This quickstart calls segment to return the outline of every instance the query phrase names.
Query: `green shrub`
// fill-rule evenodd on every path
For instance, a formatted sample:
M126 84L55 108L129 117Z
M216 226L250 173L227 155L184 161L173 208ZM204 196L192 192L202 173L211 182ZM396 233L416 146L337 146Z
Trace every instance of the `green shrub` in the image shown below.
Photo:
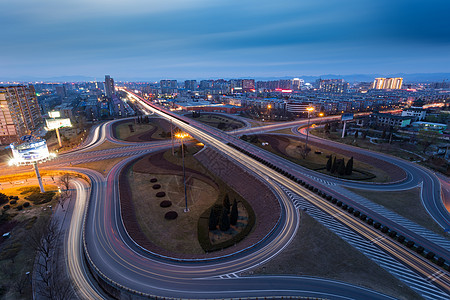
M29 202L25 202L23 205L23 207L29 207L30 205L30 203Z
M248 214L248 222L246 227L242 229L242 231L237 234L230 239L221 243L212 245L209 238L209 221L210 209L205 210L202 214L199 219L198 226L198 239L200 244L204 251L211 252L223 249L234 245L242 240L250 233L254 226L256 218L253 210L249 204L245 200L241 198L241 202L244 206ZM215 204L213 207L222 208L220 205Z
M0 205L7 203L9 200L8 196L4 195L6 194L0 193Z
M24 208L22 207L24 206L20 205L15 208L19 211L20 211Z
M53 192L49 191L51 192L46 192L42 193L38 192L35 192L24 198L34 203L35 205L42 204L50 202L53 198L55 194L55 192Z

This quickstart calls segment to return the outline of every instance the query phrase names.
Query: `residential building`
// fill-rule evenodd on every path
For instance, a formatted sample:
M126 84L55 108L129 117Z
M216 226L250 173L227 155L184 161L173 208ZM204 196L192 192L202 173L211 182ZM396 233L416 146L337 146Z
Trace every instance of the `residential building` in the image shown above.
M256 90L255 89L255 80L253 79L243 79L242 82L242 89L244 92L248 92Z
M403 78L376 78L373 83L372 85L372 89L400 89L402 88Z
M197 82L196 80L185 80L185 89L187 90L194 91L198 89Z
M319 79L317 82L317 86L319 91L327 93L342 93L346 92L349 84L342 79Z
M160 83L161 93L164 94L171 94L176 93L178 92L177 81L178 80L161 80Z
M295 78L292 81L292 88L294 91L298 91L302 89L300 88L304 85L304 81L303 79Z
M105 92L107 97L111 99L113 95L114 93L115 95L114 79L109 76L111 75L105 75Z
M37 99L35 90L33 86L0 86L0 143L4 144L16 141L23 135L32 134L42 123L42 119Z
M411 124L412 117L406 116L394 115L386 113L375 113L370 116L375 120L376 124L383 126L404 127L405 127Z
M407 109L405 109L403 110L401 115L403 116L407 116L414 117L415 120L418 121L422 121L426 116L426 109L424 109L420 107L411 107Z

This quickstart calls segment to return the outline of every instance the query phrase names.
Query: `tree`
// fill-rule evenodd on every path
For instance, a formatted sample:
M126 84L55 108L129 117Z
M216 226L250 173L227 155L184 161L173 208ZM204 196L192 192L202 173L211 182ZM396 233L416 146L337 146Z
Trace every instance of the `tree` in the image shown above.
M332 163L332 155L330 155L328 160L326 164L326 169L329 173L331 171Z
M238 216L238 211L236 199L235 198L231 209L230 218L230 223L231 225L235 225L237 224Z
M215 230L217 227L218 221L217 214L216 216L214 208L211 208L209 219L209 230Z
M362 139L365 139L367 135L367 131L363 131L362 134Z
M423 151L424 154L430 146L438 142L439 136L440 134L437 132L431 131L421 130L418 135L417 137L419 142L423 147L422 151Z
M230 207L231 205L228 194L226 194L223 201L223 206L226 210L227 212L227 215L230 211Z
M23 294L25 289L30 283L30 273L27 273L22 270L21 274L18 279L14 282L13 287L14 290L21 295Z
M67 173L66 173L59 177L59 182L65 187L66 191L69 189L70 182L72 181L73 177L71 174Z
M357 139L359 135L359 131L357 130L356 130L354 135L355 139Z
M73 295L73 291L70 280L67 276L67 274L63 268L63 264L56 260L57 254L57 248L61 241L60 238L60 227L58 222L54 219L43 219L33 226L32 231L28 237L27 242L30 248L36 250L36 263L35 267L36 275L36 292L45 298L59 300L72 299Z
M337 170L338 174L342 176L345 175L345 161L346 160L343 159L339 160Z
M327 122L324 127L324 132L326 133L330 133L330 126Z
M334 157L333 162L331 168L331 173L335 173L337 168L337 164L336 157Z
M383 129L383 131L381 137L383 139L387 138L386 137L386 129Z
M347 163L345 170L345 174L347 175L351 175L353 170L353 157L351 157L351 158Z
M219 227L221 231L227 231L230 227L230 221L227 210L225 207L222 210L221 217L219 223Z

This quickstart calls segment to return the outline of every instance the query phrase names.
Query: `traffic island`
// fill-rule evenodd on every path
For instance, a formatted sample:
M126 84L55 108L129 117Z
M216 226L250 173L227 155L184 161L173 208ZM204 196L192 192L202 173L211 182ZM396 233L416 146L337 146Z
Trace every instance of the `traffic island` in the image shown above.
M120 184L121 210L125 228L136 243L152 252L175 258L213 258L232 253L252 246L269 233L277 223L280 212L280 207L276 196L264 185L235 165L224 159L230 173L220 177L215 173L217 168L222 168L216 156L212 157L209 149L202 151L193 157L195 147L190 146L186 160L186 173L188 204L189 211L185 212L185 204L181 163L177 155L173 156L170 150L149 155L128 164L121 173L119 184ZM225 195L229 196L231 204L237 199L238 216L236 222L226 230L219 232L219 227L214 231L208 232L208 219L204 222L204 216L208 217L211 208L224 200ZM215 250L210 247L204 248L199 240L206 228L206 238L218 246ZM166 214L170 212L178 213L176 219L170 220L165 219ZM211 166L209 159L214 159L216 165L208 170L204 165ZM257 213L262 217L270 215L268 219L259 221ZM152 188L157 181L161 192ZM170 201L171 206L166 208L166 201ZM229 243L220 245L224 240ZM253 205L259 206L254 210Z
M403 179L404 171L400 168L384 161L373 158L366 155L355 153L334 147L326 147L319 145L312 141L308 142L308 154L303 158L304 152L305 144L297 139L284 135L265 134L256 136L242 136L257 146L302 166L315 171L339 178L350 180L377 182L387 182L399 180ZM327 164L330 157L337 159L337 162L344 161L344 169L353 156L352 165L352 171L350 174L340 173L338 169L331 173L327 168Z

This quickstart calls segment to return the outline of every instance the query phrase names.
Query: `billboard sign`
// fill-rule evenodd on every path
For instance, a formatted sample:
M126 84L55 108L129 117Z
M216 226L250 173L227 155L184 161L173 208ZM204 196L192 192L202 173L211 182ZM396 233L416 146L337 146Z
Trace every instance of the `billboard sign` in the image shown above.
M61 119L46 119L47 129L48 130L53 130L58 128L67 127L72 127L71 122L69 118L65 118Z
M344 121L353 120L354 116L354 114L352 113L344 113L343 115L342 113L341 120L342 121Z
M25 142L21 144L14 144L16 143L10 145L12 151L14 162L19 164L30 163L44 160L48 159L50 155L48 149L47 145L46 140L42 139L37 139L29 142Z
M60 116L61 116L59 111L49 111L48 113L49 117L54 118L60 118Z

